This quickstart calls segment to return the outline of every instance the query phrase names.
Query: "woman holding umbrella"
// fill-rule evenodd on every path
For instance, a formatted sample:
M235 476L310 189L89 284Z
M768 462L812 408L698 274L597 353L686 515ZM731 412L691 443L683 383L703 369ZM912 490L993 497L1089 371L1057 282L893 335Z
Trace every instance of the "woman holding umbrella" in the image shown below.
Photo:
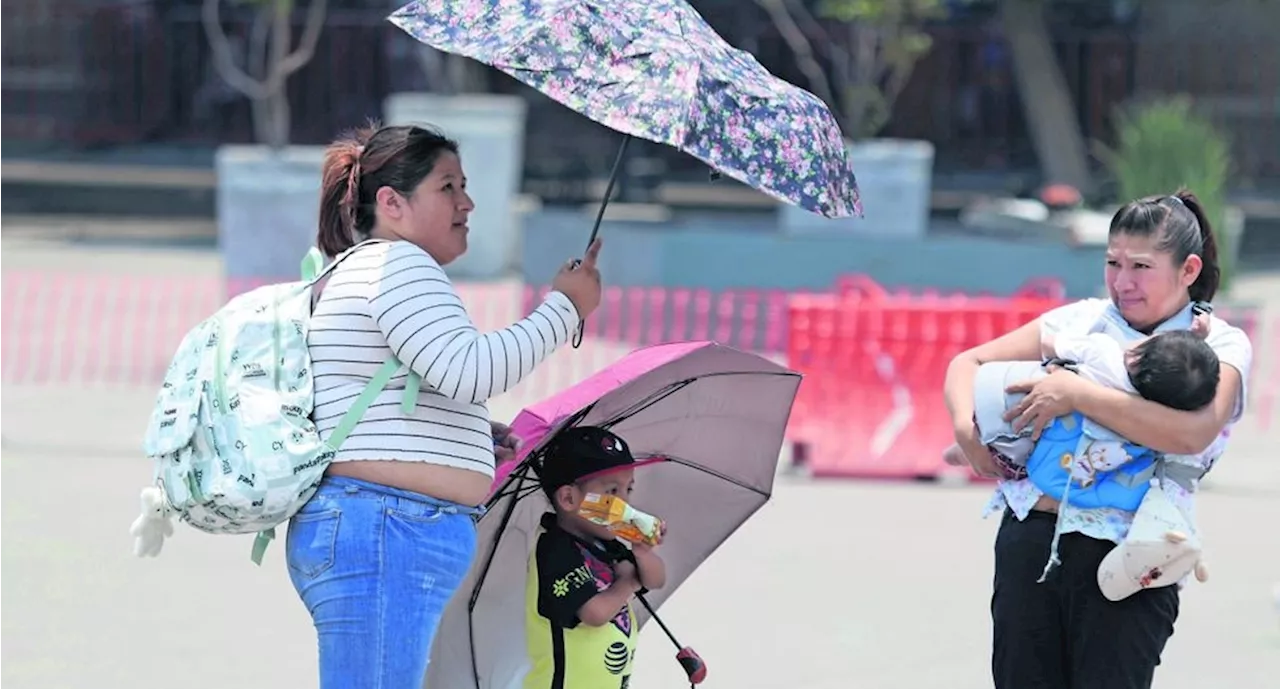
M992 667L996 689L1044 688L1147 689L1179 613L1178 585L1149 587L1114 603L1103 595L1098 583L1098 565L1127 533L1135 513L1112 508L1084 509L1052 500L1026 479L1001 481L991 507L1004 513L995 544L994 591L991 606L994 627ZM1109 299L1086 299L1051 310L1029 324L955 357L947 373L944 394L953 418L957 442L977 474L1004 479L992 457L975 435L973 398L976 370L984 362L1039 360L1042 334L1082 335L1099 328L1149 334L1159 329L1191 327L1193 302L1211 302L1218 286L1219 273L1214 235L1196 198L1186 192L1147 198L1125 204L1112 218L1104 273ZM1029 393L1007 416L1016 428L1031 427L1035 437L1053 419L1075 411L1096 420L1132 442L1163 453L1166 461L1206 471L1223 451L1229 429L1243 414L1252 355L1251 343L1241 330L1213 317L1206 340L1221 361L1220 380L1214 400L1200 411L1179 411L1097 384L1061 368L1036 382L1011 386L1008 391ZM1193 491L1171 481L1160 484L1170 500L1189 517L1194 505ZM1040 583L1057 527L1061 532L1057 567Z
M476 540L474 516L489 493L495 472L495 449L507 448L505 427L491 423L485 401L515 386L555 349L567 342L579 322L598 306L601 287L596 262L601 244L593 243L580 264L570 261L559 271L544 302L526 318L501 331L479 334L443 267L467 250L468 216L473 208L456 143L432 130L414 126L368 128L337 140L328 149L324 160L318 243L330 258L358 246L328 277L316 302L308 336L315 386L314 420L323 438L328 437L382 364L392 355L403 364L338 449L316 494L290 522L286 557L292 582L312 616L319 637L320 687L378 686L387 689L420 688L442 611L472 563Z

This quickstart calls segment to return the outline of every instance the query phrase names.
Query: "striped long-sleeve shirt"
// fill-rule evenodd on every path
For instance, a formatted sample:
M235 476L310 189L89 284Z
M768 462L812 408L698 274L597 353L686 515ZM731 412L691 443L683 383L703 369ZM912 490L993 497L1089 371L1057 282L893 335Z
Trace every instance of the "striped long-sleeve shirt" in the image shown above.
M575 307L563 293L552 291L529 316L502 330L482 335L471 320L445 272L429 254L408 241L374 243L348 256L332 273L313 312L308 339L315 382L315 407L313 418L323 438L329 435L378 369L392 354L423 379L414 414L404 415L400 407L408 371L397 374L346 439L333 461L386 460L419 461L473 470L491 476L494 472L493 444L486 400L514 386L550 353L568 341L579 321Z

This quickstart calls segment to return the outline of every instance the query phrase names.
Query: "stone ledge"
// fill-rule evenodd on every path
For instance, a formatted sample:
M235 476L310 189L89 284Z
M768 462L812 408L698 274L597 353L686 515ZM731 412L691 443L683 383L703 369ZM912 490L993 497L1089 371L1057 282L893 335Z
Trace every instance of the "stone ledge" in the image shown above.
M203 190L216 188L216 176L213 168L171 167L144 165L129 165L32 161L6 161L0 167L0 177L7 183L15 182L115 187L124 186L173 188Z

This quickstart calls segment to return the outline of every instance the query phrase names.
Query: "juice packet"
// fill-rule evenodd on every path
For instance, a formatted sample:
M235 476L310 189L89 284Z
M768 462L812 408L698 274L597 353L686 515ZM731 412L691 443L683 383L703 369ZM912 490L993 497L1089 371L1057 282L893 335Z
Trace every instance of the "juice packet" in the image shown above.
M665 531L665 524L663 520L635 509L617 496L589 493L585 497L578 514L594 523L607 527L618 537L633 543L657 545Z

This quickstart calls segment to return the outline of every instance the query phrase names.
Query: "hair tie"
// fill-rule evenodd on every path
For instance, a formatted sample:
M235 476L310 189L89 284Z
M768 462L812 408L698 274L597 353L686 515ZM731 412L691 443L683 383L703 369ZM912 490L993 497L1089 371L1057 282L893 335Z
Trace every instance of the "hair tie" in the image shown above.
M1175 195L1168 196L1168 198L1177 205L1185 206L1185 204L1181 198Z
M350 228L354 230L356 226L356 219L360 178L360 156L364 149L363 145L355 148L354 160L348 175L348 187L343 202L346 207L347 220Z

